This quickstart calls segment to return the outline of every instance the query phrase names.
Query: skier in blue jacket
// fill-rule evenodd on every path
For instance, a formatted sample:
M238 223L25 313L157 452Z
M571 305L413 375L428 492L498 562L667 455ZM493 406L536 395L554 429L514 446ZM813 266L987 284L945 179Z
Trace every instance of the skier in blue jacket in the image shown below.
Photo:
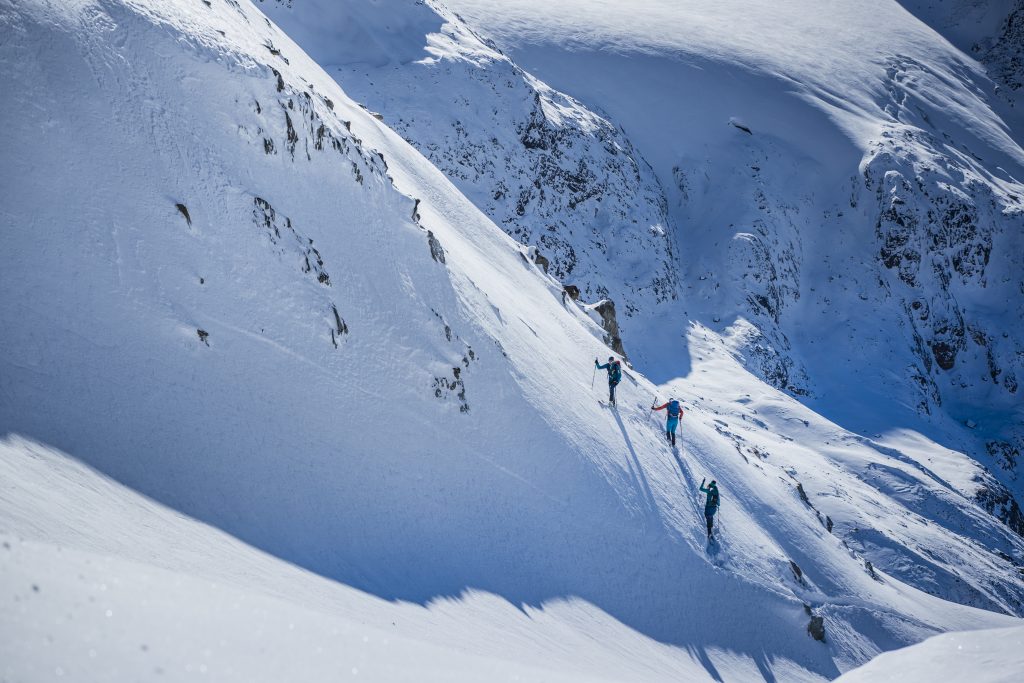
M666 403L661 406L652 406L651 410L658 411L667 408L666 437L673 448L676 444L676 431L678 424L683 412L680 402L674 398L670 398Z
M608 374L609 396L609 403L615 406L615 387L620 383L622 376L621 363L613 357L609 357L607 364L599 364L596 358L594 362L597 369L607 370Z
M720 499L716 481L712 480L705 489L704 483L707 479L703 479L699 490L707 494L704 512L705 518L707 525L707 533L709 540L713 540L712 530L713 524L713 518L719 507Z

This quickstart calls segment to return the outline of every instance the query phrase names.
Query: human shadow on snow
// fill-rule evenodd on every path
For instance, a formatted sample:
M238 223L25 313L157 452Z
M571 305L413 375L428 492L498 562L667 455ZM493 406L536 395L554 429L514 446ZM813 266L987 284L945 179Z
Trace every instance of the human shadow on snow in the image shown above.
M402 469L383 477L369 455L345 459L346 467L339 467L338 454L325 450L315 458L293 452L279 458L254 459L247 443L218 460L203 456L188 443L163 443L164 457L148 461L142 481L131 468L122 471L121 482L162 503L220 529L272 555L340 583L390 601L409 602L428 608L438 600L464 600L473 592L493 593L525 612L572 599L585 600L625 626L654 640L686 650L717 682L723 679L713 660L715 652L730 652L757 661L765 641L758 628L790 621L798 606L772 596L743 578L714 569L664 523L649 523L661 514L635 443L618 414L614 418L624 438L631 475L645 509L610 512L624 502L598 473L586 468L553 473L551 492L562 487L575 492L568 499L514 484L501 470L474 460L468 467L446 469L443 456L402 458ZM797 630L782 637L773 636L770 647L783 660L793 661L830 679L839 673L828 651ZM49 442L107 471L119 470L110 460L69 445L76 440L51 436ZM117 460L129 461L137 444L118 443L116 438L105 443ZM182 481L179 466L194 468L192 486L175 490L168 482ZM760 627L750 624L749 607L758 603ZM758 664L768 681L772 672ZM538 453L538 464L551 454Z

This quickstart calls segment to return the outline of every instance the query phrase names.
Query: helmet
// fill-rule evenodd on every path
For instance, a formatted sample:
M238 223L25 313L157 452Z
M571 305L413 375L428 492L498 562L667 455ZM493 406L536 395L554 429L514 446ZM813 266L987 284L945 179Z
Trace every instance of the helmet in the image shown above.
M610 362L615 360L614 357L610 356L608 359Z

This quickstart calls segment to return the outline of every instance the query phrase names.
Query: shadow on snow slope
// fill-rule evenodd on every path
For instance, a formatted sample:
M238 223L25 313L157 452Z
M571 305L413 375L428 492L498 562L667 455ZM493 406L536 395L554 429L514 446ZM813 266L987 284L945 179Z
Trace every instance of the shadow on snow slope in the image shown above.
M71 9L35 3L18 13L0 53L13 103L0 117L12 140L4 203L11 222L1 272L0 430L54 445L139 491L316 573L385 598L424 604L473 589L491 592L519 606L578 596L652 639L689 649L717 677L716 652L742 653L769 679L777 661L793 662L813 676L830 677L881 649L916 640L941 627L988 623L997 617L874 583L819 529L791 520L781 549L770 511L787 509L791 487L754 479L734 461L729 443L699 419L679 461L666 453L660 428L648 417L652 387L643 379L622 382L619 409L609 418L590 398L591 358L603 352L592 325L576 308L562 308L556 284L545 278L428 164L353 104L283 36L232 4L206 9L190 2L122 5L111 0ZM698 471L711 470L737 494L727 522L733 533L723 568L709 562L691 498ZM806 636L805 602L789 578L783 549L798 543L831 605L817 602L841 636L819 644ZM394 187L417 192L418 204ZM41 108L47 117L21 116Z
M708 564L690 525L666 524L665 495L680 496L672 480L650 474L670 462L650 446L661 439L645 415L649 389L627 383L622 398L633 406L611 421L589 400L590 358L603 351L583 313L563 309L555 286L522 260L514 246L467 206L429 167L348 100L279 35L231 5L103 3L70 7L30 3L8 18L11 38L0 49L12 105L1 119L12 140L4 187L10 229L0 271L3 356L0 360L0 432L51 444L147 495L291 562L383 598L424 604L473 590L489 591L519 606L578 596L652 639L689 649L714 672L714 652L744 652L767 671L763 626L780 633L767 650L820 676L836 675L835 653L805 637L801 602ZM408 197L395 191L390 176L423 182L419 212L445 251L433 249ZM717 597L716 619L703 621L693 611L709 596ZM42 106L46 118L20 116Z

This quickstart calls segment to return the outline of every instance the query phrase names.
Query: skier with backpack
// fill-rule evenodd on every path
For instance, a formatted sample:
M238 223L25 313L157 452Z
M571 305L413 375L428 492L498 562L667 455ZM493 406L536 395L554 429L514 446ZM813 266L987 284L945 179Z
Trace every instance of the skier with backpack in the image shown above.
M651 410L656 411L667 409L666 433L667 439L673 448L676 446L676 430L680 419L683 413L682 407L679 401L673 398L669 398L667 402L660 406L652 406Z
M599 364L597 359L594 360L596 369L607 370L608 374L609 396L609 402L613 407L616 403L615 398L615 388L620 382L622 378L622 374L621 363L613 357L609 357L607 364Z
M718 488L715 480L711 481L706 488L704 486L706 479L702 479L700 491L706 493L707 497L705 505L704 514L707 525L707 534L709 540L715 540L712 533L713 523L713 518L719 507L720 499Z

